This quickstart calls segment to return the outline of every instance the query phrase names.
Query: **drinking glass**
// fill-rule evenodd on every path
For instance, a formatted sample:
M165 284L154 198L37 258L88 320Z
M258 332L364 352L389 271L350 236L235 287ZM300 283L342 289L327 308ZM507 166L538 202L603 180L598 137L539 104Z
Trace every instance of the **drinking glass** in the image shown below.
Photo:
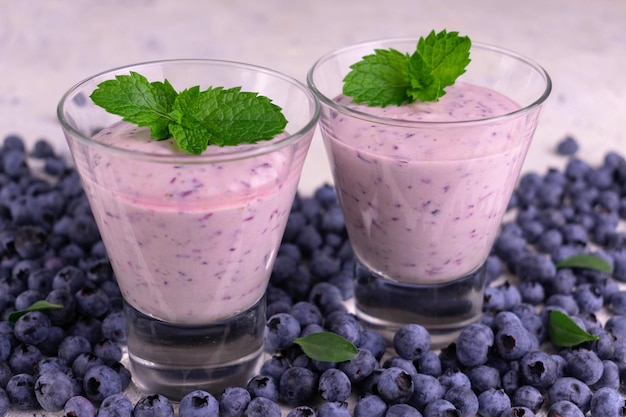
M419 323L429 330L434 346L443 346L452 341L462 328L480 319L485 283L485 264L495 239L536 127L541 107L551 92L551 81L546 71L534 62L515 53L489 45L473 44L470 51L471 61L465 72L438 102L379 108L358 106L342 94L343 82L352 65L378 49L393 49L410 54L415 51L419 39L388 39L349 46L321 57L308 72L307 82L322 104L320 128L351 244L356 256L354 276L356 313L365 324L382 332L390 339L399 327L408 323Z
M271 70L241 63L213 60L170 60L137 64L115 69L90 77L71 88L62 98L58 107L58 115L123 297L127 331L127 351L134 381L140 389L178 399L194 389L205 389L217 394L227 386L244 385L256 371L263 351L265 320L265 291L296 191L303 164L319 117L319 103L305 85L289 77ZM167 79L177 91L198 85L203 90L210 86L227 88L236 87L268 97L281 108L288 122L284 133L271 140L248 144L221 147L212 145L200 156L174 151L169 141L150 141L149 130L131 125L94 104L90 98L97 85L118 75L127 75L131 71L138 72L152 82Z

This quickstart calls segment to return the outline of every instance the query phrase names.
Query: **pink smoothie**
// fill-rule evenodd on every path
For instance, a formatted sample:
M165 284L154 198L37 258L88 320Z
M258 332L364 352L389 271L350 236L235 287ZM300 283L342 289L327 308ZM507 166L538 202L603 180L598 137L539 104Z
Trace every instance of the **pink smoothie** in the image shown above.
M361 261L371 269L392 280L409 283L432 283L449 281L472 272L485 261L495 238L531 139L523 117L460 124L454 122L490 118L516 111L520 106L492 90L458 82L437 102L380 108L354 104L349 97L340 96L336 100L342 105L366 114L397 120L384 122L375 122L337 112L321 125L349 235L354 251ZM416 125L415 121L440 123L425 123Z
M150 138L149 130L121 122L101 131L93 140L121 148L166 155L181 154L177 164L159 162L157 157L150 161L121 158L113 152L92 148L76 159L78 164L87 164L90 173L82 179L124 298L142 312L168 322L195 324L208 323L233 315L252 306L264 293L290 209L309 141L302 141L259 156L222 163L194 163L194 158L180 153L170 141L156 141ZM210 147L204 154L232 152L233 148Z

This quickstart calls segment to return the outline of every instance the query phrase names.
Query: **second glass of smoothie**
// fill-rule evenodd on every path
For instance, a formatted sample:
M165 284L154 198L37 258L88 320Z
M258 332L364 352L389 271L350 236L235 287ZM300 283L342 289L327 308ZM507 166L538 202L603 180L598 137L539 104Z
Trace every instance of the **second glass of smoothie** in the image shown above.
M540 66L514 53L485 45L472 45L467 70L438 102L416 103L399 106L375 107L355 103L342 93L343 81L351 66L376 49L393 49L412 54L419 39L392 39L355 45L324 55L309 71L308 84L322 103L320 126L350 241L356 255L355 282L356 313L365 323L391 337L397 328L408 323L419 323L429 330L435 346L445 346L468 324L478 320L482 310L486 262L535 131L541 107L551 91L550 77Z
M175 60L141 64L117 69L95 76L76 85L60 100L58 115L123 296L127 323L128 355L135 383L146 392L164 394L175 400L194 389L205 389L218 395L225 387L245 384L254 373L263 351L265 320L265 291L296 191L301 171L319 115L319 104L305 85L274 71L240 63L206 60ZM284 133L268 141L225 147L212 145L200 155L189 155L177 148L171 140L152 140L149 130L123 121L94 104L89 97L99 83L130 71L138 72L152 82L167 79L177 91L198 85L204 90L210 86L228 88L237 87L269 98L281 108L288 122Z

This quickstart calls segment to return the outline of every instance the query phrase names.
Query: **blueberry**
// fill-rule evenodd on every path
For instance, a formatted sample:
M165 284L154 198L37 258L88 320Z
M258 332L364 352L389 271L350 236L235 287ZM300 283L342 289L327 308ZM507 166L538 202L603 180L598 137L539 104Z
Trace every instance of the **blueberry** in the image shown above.
M123 312L118 310L109 313L102 321L102 333L104 337L113 341L117 343L122 343L126 342L126 333L125 320Z
M495 345L498 352L501 357L508 360L516 360L521 358L533 348L533 336L521 325L510 325L502 328L495 334Z
M352 314L341 311L336 311L326 317L325 326L329 331L336 333L343 337L352 343L356 345L358 344L362 329L361 325L357 318Z
M105 365L101 358L91 353L80 353L74 360L72 363L72 372L77 378L81 379L85 376L86 371L92 367L96 366Z
M116 343L109 339L103 339L96 343L93 347L92 351L94 355L102 359L103 363L109 365L118 362L122 359L122 350L120 346Z
M39 361L43 359L43 356L40 350L36 346L25 344L21 344L14 348L11 355L8 360L8 363L12 371L16 374L23 373L32 375L34 372L34 367Z
M318 307L312 303L305 301L295 302L291 308L289 312L299 323L302 328L310 324L322 324L322 315Z
M496 388L500 387L500 373L497 369L487 365L480 365L469 370L469 379L470 379L472 388L475 392L480 393L491 388Z
M540 410L544 403L544 398L541 391L535 387L530 385L523 385L518 388L515 392L512 398L512 406L522 406L530 409L535 413Z
M91 343L85 337L79 336L75 336L71 335L66 337L59 347L58 352L58 356L63 359L70 365L80 353L90 353L92 349Z
M14 246L15 250L19 256L25 259L33 259L42 257L44 255L47 248L47 243L48 235L45 230L40 227L34 226L23 226L18 229L14 239Z
M477 395L479 406L478 411L480 416L485 417L500 417L503 412L511 407L511 402L509 396L501 389L491 388Z
M411 406L407 404L392 404L387 410L385 417L422 417L422 414L418 410Z
M158 394L153 394L144 396L138 400L134 407L134 417L174 417L174 409L168 398Z
M521 417L519 416L528 417L535 417L535 413L534 413L529 409L525 407L519 406L513 406L503 412L500 416L501 417Z
M567 136L561 140L557 143L556 152L561 155L565 155L568 156L573 155L579 150L579 145L575 138Z
M384 417L386 413L387 409L387 404L379 396L370 394L371 395L366 395L359 399L354 409L354 417Z
M385 352L386 352L387 342L383 336L379 332L366 328L362 329L358 338L358 342L357 347L363 349L368 350L374 355L376 359L381 359Z
M105 365L101 365L90 368L86 372L83 381L83 388L87 398L93 401L101 401L111 395L119 393L122 391L122 384L121 379L117 372Z
M219 412L222 417L238 417L242 416L251 400L251 395L246 389L239 387L227 387L222 393L219 400ZM199 392L199 395L192 393L186 395L187 400L183 399L179 408L180 417L217 417L217 411L214 411L213 398L209 393ZM183 407L183 401L190 404ZM186 410L183 415L183 409Z
M439 357L436 352L430 350L422 355L418 360L414 361L416 364L416 369L419 373L426 374L437 377L442 374L442 366L441 361Z
M332 208L337 205L338 201L337 192L333 186L327 183L326 183L318 187L314 192L314 198L320 203L322 207L328 208Z
M438 399L428 404L424 410L423 415L425 417L460 417L461 415L458 409L450 402L444 399Z
M613 417L622 416L626 413L625 400L618 390L610 388L599 388L594 394L590 404L591 415L594 416Z
M418 373L416 368L413 362L406 359L395 356L390 356L385 359L382 365L383 368L397 367L402 369L406 372L413 378Z
M298 270L298 260L290 256L279 253L276 258L273 267L270 279L273 284L280 285L285 281L289 279L293 279L296 274Z
M289 411L289 412L286 417L315 417L316 415L315 410L308 406L298 406Z
M63 409L64 411L64 416L71 417L96 417L96 408L91 401L86 398L82 396L73 396L66 402Z
M300 228L295 239L295 242L304 253L310 253L321 246L323 242L323 238L317 229L312 225L305 225Z
M459 412L459 417L475 417L479 409L479 403L476 395L470 387L462 386L451 387L445 394L443 398L453 404Z
M318 407L317 412L317 417L350 417L351 415L347 407L347 403L343 402L326 402Z
M51 325L50 320L46 314L40 311L30 311L20 317L15 323L14 332L16 338L23 343L34 345L41 343L46 339Z
M594 351L585 349L576 349L566 357L567 362L566 369L569 376L576 378L588 385L592 385L599 381L602 376L604 368L601 360Z
M446 391L453 387L457 387L459 386L471 388L471 382L468 376L464 373L458 369L454 368L448 368L437 378Z
M130 399L125 395L121 393L116 393L104 398L99 407L97 413L97 417L133 417L133 405Z
M280 406L276 403L266 398L262 397L256 397L251 400L248 405L245 412L245 417L281 417L282 413Z
M594 388L597 389L605 387L615 389L619 389L620 385L619 366L615 362L608 360L603 360L602 363L603 367L603 371L602 376L599 381L595 383Z
M524 355L520 361L520 374L525 383L527 384L541 389L550 387L557 379L557 365L552 356L546 352L540 351L533 351Z
M414 392L408 402L411 405L423 412L427 405L438 399L443 398L446 390L436 377L424 374L419 374L413 377Z
M352 383L363 381L366 378L377 368L380 366L375 356L369 351L365 349L359 348L355 357L347 361L341 362L337 367L346 374Z
M548 398L550 403L552 404L562 400L567 400L572 402L578 406L583 412L588 412L592 395L591 389L583 382L573 377L563 377L556 380L554 384L548 389Z
M37 400L41 407L45 410L51 412L62 410L65 404L74 394L73 385L69 377L64 373L57 371L55 372L47 372L40 375L35 382L35 392Z
M603 307L604 301L602 294L598 288L591 284L580 284L576 289L573 296L579 307L580 313L591 313L599 311Z
M17 373L8 382L5 388L6 394L8 395L11 405L17 409L22 410L29 410L36 409L38 405L35 393L35 379L32 375L21 373Z
M417 324L406 324L398 329L395 334L393 340L393 345L395 350L399 356L409 360L419 359L422 355L430 349L431 343L431 337L425 327Z
M102 317L109 311L110 305L110 300L108 295L104 291L99 288L94 288L90 286L85 286L75 294L75 298L78 312L87 317Z
M351 382L347 375L339 369L332 368L325 371L320 375L318 383L318 393L324 400L332 402L339 401L339 402L347 400L351 394L352 386Z
M318 386L318 378L316 374L307 368L299 367L291 367L283 373L279 381L279 388L280 398L286 403L292 406L303 404L315 396Z
M314 250L311 256L310 267L312 275L320 279L326 279L340 272L341 268L341 260L337 258L333 255L321 250Z
M126 390L126 388L130 385L131 379L131 373L121 362L117 362L110 365L111 369L115 371L119 376L121 381L122 391Z
M261 374L266 375L273 377L276 381L280 380L280 377L285 370L290 366L289 361L284 356L278 355L274 355L267 359L262 365L260 371Z
M326 314L334 308L334 306L343 303L343 298L341 292L336 286L326 282L319 282L312 287L308 297L308 300L317 306L322 313Z
M73 265L69 265L64 267L55 274L52 284L53 289L62 289L67 291L72 294L75 294L79 289L83 287L86 279L84 271Z
M3 362L7 360L11 353L12 346L11 345L11 339L3 334L0 334L0 362Z
M378 394L385 402L389 404L404 403L410 399L414 392L413 379L412 375L402 368L396 367L389 367L391 368L384 369L379 376L377 384Z
M278 383L273 377L265 375L256 375L249 380L246 387L252 398L258 397L259 396L267 398L275 402L277 401L279 396L278 387Z
M471 367L486 363L488 358L489 352L494 343L494 335L492 329L483 324L477 323L473 323L464 328L457 339L456 344L456 355L460 363L466 366Z
M268 318L266 327L267 329L265 337L270 349L275 350L279 350L287 348L293 344L294 339L300 335L301 328L297 320L292 315L285 313L278 313Z
M57 357L47 357L38 362L35 367L35 377L47 372L60 372L65 373L68 371L68 367L65 361Z
M562 400L555 403L551 404L548 412L548 417L584 417L584 413L573 403L566 400ZM602 414L603 416L606 414Z

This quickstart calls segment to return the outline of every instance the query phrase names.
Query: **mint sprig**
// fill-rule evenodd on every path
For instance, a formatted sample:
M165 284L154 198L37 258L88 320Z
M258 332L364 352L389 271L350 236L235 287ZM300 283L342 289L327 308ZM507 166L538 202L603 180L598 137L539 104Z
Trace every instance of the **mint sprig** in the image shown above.
M94 103L110 113L122 116L123 120L140 126L149 127L153 138L163 140L172 137L179 148L191 154L198 155L205 151L209 145L226 146L269 140L284 131L287 121L280 107L272 103L271 99L254 92L243 92L239 86L227 89L220 87L210 87L202 91L197 85L177 93L168 80L149 82L145 76L131 71L129 75L117 75L114 79L101 82L90 96Z
M411 55L392 49L376 49L373 54L365 56L361 60L350 67L351 71L344 77L343 94L350 96L355 103L365 103L371 106L385 107L389 105L400 105L417 101L425 102L436 101L445 94L445 88L453 84L464 71L470 61L469 54L471 42L467 36L459 36L457 32L442 31L438 33L432 31L426 38L420 37L415 51Z
M300 346L305 354L311 359L324 362L341 362L349 360L357 356L358 350L355 345L343 337L333 332L319 332L295 339L294 342Z
M14 323L21 317L29 312L36 311L42 311L62 309L63 305L58 304L54 304L44 300L40 300L33 303L32 305L25 309L19 310L14 311L9 314L7 318L9 322Z
M590 334L580 327L566 314L558 310L551 310L549 314L548 334L551 341L555 346L564 347L572 347L587 341L599 340L598 336Z

